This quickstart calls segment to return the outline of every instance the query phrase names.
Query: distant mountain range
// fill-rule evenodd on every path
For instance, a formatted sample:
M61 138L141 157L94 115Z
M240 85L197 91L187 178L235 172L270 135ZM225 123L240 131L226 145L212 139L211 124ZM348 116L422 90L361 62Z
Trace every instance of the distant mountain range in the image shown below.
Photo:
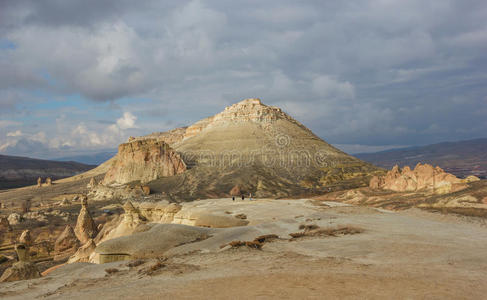
M448 172L460 177L465 177L469 175L475 175L482 178L487 178L487 138L478 139L454 142L446 142L424 146L395 149L373 153L365 153L355 154L354 156L378 166L389 169L396 164L402 167L406 165L413 167L419 162L426 163L439 166Z
M99 165L108 160L117 154L117 150L116 149L112 151L107 151L89 154L85 154L81 155L64 157L58 158L53 159L53 160L58 161L73 161L78 162L83 164L94 165Z
M54 180L72 176L87 171L97 166L93 165L89 165L71 161L69 162L64 162L36 159L25 157L0 155L0 189L5 189L37 184L37 178L42 177L44 181L46 177L50 177Z

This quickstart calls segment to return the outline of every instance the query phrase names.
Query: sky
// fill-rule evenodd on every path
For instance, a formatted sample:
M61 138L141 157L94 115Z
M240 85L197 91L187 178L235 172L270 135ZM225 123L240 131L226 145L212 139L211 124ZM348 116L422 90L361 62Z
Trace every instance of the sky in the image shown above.
M350 153L378 151L390 148L487 137L487 1L449 0L298 1L294 0L262 1L192 0L142 1L0 0L0 153L43 158L54 158L115 148L129 137L185 126L222 111L225 107L246 98L259 97L265 104L278 106L327 141Z

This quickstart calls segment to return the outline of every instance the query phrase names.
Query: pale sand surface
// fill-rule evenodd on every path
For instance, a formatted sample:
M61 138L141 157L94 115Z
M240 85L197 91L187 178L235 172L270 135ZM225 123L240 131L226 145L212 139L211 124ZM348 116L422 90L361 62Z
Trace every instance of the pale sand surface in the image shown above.
M265 199L253 202L232 201L227 199L195 201L192 205L211 211L228 211L246 214L250 222L243 234L235 234L236 228L221 230L221 234L206 240L173 248L164 266L149 276L143 271L157 261L149 260L137 267L129 268L126 261L100 265L81 263L64 266L39 279L0 284L0 298L13 299L45 298L50 299L302 299L342 298L359 299L485 299L487 292L487 228L479 223L412 210L401 212L384 212L372 208L349 206L327 202L328 206L320 206L315 202L306 199L296 200L277 200ZM318 224L322 227L352 226L364 229L363 233L333 237L309 237L290 242L287 233L299 231L299 224ZM251 250L246 248L219 250L220 243L234 237L249 240L261 233L275 233L284 239L265 244L262 250ZM109 268L118 268L118 272L109 275L104 271Z

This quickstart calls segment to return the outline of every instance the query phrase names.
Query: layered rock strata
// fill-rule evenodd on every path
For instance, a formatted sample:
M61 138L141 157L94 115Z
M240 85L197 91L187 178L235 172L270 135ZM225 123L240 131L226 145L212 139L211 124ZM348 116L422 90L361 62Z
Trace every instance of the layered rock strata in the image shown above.
M143 183L149 182L158 178L171 176L182 173L186 170L186 165L179 155L165 142L154 139L146 139L144 140L137 140L119 145L119 147L116 161L108 171L104 177L103 184L123 184L135 181L139 181Z

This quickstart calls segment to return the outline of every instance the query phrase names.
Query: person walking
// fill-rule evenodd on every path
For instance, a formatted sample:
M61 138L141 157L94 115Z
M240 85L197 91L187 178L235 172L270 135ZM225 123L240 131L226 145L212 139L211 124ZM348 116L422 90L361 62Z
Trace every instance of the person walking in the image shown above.
M245 197L242 193L241 197L242 201L243 201Z
M235 196L232 196L232 201L235 201Z

